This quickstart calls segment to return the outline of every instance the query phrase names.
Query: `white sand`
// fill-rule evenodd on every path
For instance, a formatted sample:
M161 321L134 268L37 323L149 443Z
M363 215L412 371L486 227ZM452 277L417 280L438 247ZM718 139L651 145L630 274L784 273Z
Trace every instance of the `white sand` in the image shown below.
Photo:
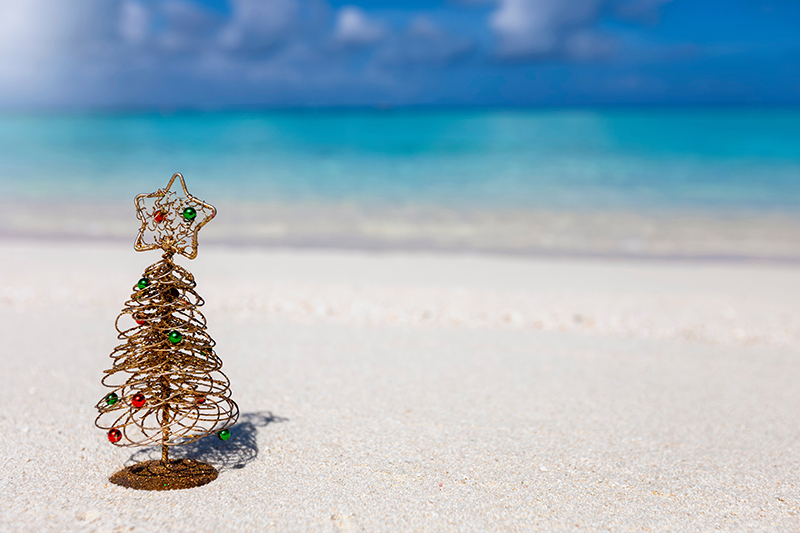
M159 257L116 245L55 244L0 243L0 377L0 531L445 531L612 530L617 531L800 530L800 268L750 265L542 260L423 255L261 251L203 247L197 260L182 262L194 272L207 305L203 309L244 417L228 443L213 442L187 450L224 468L219 480L199 489L153 493L134 491L108 484L107 477L128 461L136 450L114 448L93 425L95 402L105 394L99 380L116 340L112 322L144 267Z
M800 264L800 215L788 212L761 212L622 210L522 210L477 208L461 209L438 206L409 206L318 203L247 203L229 201L215 202L220 214L203 232L203 243L214 243L323 248L338 247L367 250L471 250L483 252L570 257L645 257L707 259L754 258ZM30 201L11 203L0 198L0 238L45 238L118 239L127 243L138 229L132 202L117 203L110 201L87 203Z

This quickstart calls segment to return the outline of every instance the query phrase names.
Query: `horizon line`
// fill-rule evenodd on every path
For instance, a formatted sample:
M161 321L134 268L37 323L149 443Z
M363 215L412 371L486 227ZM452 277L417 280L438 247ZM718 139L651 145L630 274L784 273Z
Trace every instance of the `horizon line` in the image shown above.
M417 111L560 111L604 109L615 110L708 109L777 109L800 108L800 101L796 102L676 102L646 103L637 102L613 103L543 104L518 105L514 104L383 104L329 105L304 104L300 105L272 105L250 104L224 105L112 105L87 106L36 106L0 107L0 115L57 114L157 114L168 116L179 114L241 112L378 112Z

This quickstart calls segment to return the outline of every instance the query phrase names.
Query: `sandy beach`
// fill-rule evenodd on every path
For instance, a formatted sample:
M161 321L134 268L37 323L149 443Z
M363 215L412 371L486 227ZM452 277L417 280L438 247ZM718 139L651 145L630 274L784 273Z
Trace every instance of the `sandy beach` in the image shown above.
M635 532L800 532L800 1L624 0L0 0L0 533Z
M800 264L800 220L795 211L753 212L684 210L570 209L449 208L437 205L361 205L344 202L258 202L225 201L216 203L222 216L202 231L205 244L311 249L348 249L370 251L455 252L546 257L709 260L753 260ZM123 247L136 229L130 202L44 201L7 202L0 198L0 239L119 241Z
M116 340L113 321L143 268L159 257L114 244L5 241L0 246L0 328L3 340L0 399L0 531L518 531L591 530L636 531L788 531L800 528L800 425L797 415L800 404L800 268L783 265L639 261L566 260L458 255L252 249L205 246L196 261L182 261L196 275L210 329L243 415L228 443L209 438L176 453L212 462L222 470L218 481L192 490L151 493L117 487L106 480L115 471L156 451L114 448L93 425L95 401L106 393L99 381Z

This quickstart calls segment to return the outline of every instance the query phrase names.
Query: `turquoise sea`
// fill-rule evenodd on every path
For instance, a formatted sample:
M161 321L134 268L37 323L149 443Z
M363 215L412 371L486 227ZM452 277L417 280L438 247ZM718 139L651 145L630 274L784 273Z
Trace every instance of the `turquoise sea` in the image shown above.
M538 223L548 230L543 213L562 218L568 214L596 232L602 229L585 217L620 216L643 220L700 216L708 220L792 220L800 206L800 108L639 108L633 109L519 110L462 110L440 109L258 111L161 113L11 114L0 115L0 202L15 209L13 220L7 215L1 230L6 234L61 231L32 215L45 206L82 206L72 214L77 234L82 234L80 212L127 204L135 194L161 187L173 172L182 171L193 193L237 214L237 227L227 226L234 233L271 220L271 231L256 231L264 242L291 243L296 226L311 244L329 239L356 242L368 232L374 242L405 242L385 232L386 219L405 228L411 242L469 243L468 236L513 214L518 219L506 229L523 234ZM468 223L459 242L451 242L452 227L441 222L454 219ZM331 233L325 217L336 219L343 230ZM117 230L95 226L94 234L112 234ZM419 234L418 220L436 221ZM608 230L621 240L619 221ZM318 230L308 221L317 216Z

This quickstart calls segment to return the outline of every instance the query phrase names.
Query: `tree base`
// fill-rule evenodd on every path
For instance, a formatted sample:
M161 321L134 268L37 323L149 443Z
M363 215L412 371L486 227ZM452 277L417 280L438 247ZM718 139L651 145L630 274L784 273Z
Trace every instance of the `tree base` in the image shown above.
M211 465L189 459L177 459L163 463L159 460L147 461L127 467L112 475L109 479L112 483L128 488L144 490L171 490L197 487L209 483L218 477L218 471Z

